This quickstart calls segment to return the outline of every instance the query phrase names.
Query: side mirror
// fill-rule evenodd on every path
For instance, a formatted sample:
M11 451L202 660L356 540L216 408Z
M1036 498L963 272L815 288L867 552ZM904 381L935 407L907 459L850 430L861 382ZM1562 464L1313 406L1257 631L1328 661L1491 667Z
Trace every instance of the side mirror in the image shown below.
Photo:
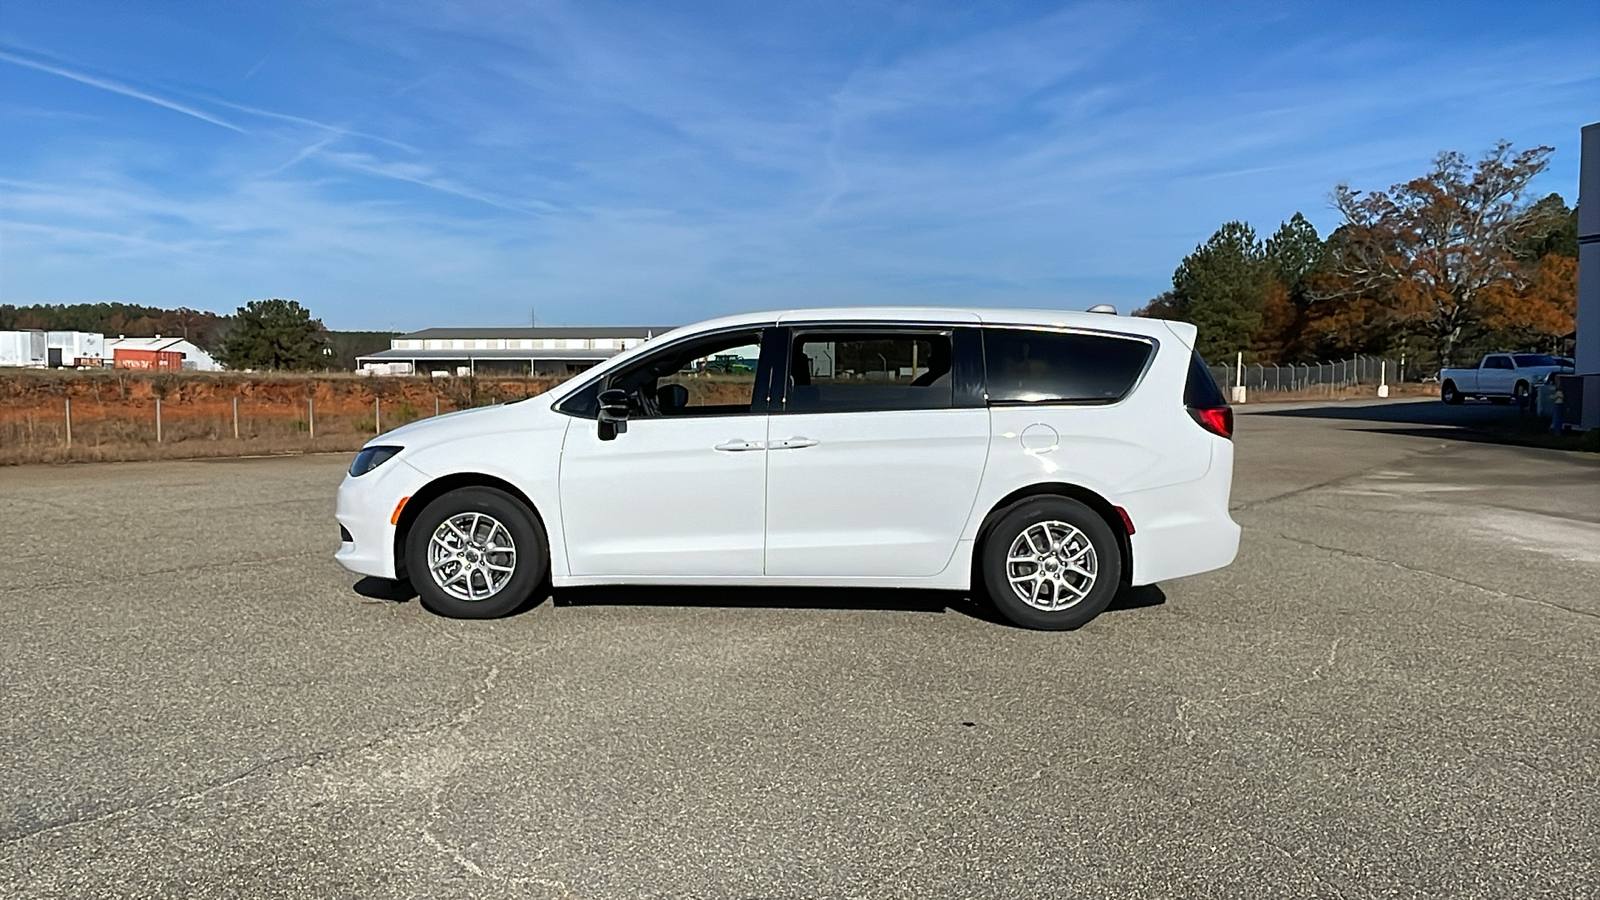
M618 389L611 389L600 392L598 396L598 438L603 441L614 440L618 434L626 433L629 410L628 398L625 391Z

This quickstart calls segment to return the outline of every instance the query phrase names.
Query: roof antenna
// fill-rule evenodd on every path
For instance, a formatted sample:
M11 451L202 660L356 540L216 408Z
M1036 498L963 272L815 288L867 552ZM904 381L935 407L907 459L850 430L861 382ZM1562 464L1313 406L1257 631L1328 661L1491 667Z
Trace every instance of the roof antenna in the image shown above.
M1086 309L1090 313L1108 314L1114 316L1118 314L1115 306L1108 304L1098 304Z

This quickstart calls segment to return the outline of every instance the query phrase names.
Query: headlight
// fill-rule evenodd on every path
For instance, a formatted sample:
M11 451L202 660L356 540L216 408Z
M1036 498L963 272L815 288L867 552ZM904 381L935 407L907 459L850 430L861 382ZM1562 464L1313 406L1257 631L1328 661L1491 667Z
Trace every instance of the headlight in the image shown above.
M369 446L361 450L356 456L349 469L349 474L353 477L358 477L373 470L400 452L404 448L397 446Z

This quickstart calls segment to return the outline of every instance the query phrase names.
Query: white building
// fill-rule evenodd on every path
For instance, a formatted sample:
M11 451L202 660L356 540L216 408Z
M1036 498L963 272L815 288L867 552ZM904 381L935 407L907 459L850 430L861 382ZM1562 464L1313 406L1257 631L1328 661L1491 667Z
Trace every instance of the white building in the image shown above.
M70 331L49 331L46 337L48 365L53 367L99 366L109 359L105 350L105 338L102 334Z
M13 331L0 331L0 367L44 367L48 360L48 348L46 332L37 330L17 330Z
M499 328L433 328L392 338L390 349L357 358L358 370L369 374L419 374L442 371L457 375L476 372L569 374L587 368L671 329L659 327L507 327Z
M187 371L216 371L222 369L210 354L187 339L157 336L153 337L128 337L106 338L104 342L105 348L105 359L108 363L113 361L117 349L148 351L158 351L177 352L184 354L182 368Z

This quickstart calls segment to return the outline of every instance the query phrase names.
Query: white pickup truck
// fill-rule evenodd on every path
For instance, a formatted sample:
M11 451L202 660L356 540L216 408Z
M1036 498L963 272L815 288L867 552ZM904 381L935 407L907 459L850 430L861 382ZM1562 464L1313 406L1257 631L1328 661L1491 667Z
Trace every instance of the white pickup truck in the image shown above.
M1494 402L1504 403L1516 398L1519 404L1526 403L1533 390L1556 375L1572 373L1573 368L1552 356L1536 353L1491 353L1484 356L1476 368L1446 368L1440 371L1440 397L1446 404L1460 404L1468 397L1487 398Z

